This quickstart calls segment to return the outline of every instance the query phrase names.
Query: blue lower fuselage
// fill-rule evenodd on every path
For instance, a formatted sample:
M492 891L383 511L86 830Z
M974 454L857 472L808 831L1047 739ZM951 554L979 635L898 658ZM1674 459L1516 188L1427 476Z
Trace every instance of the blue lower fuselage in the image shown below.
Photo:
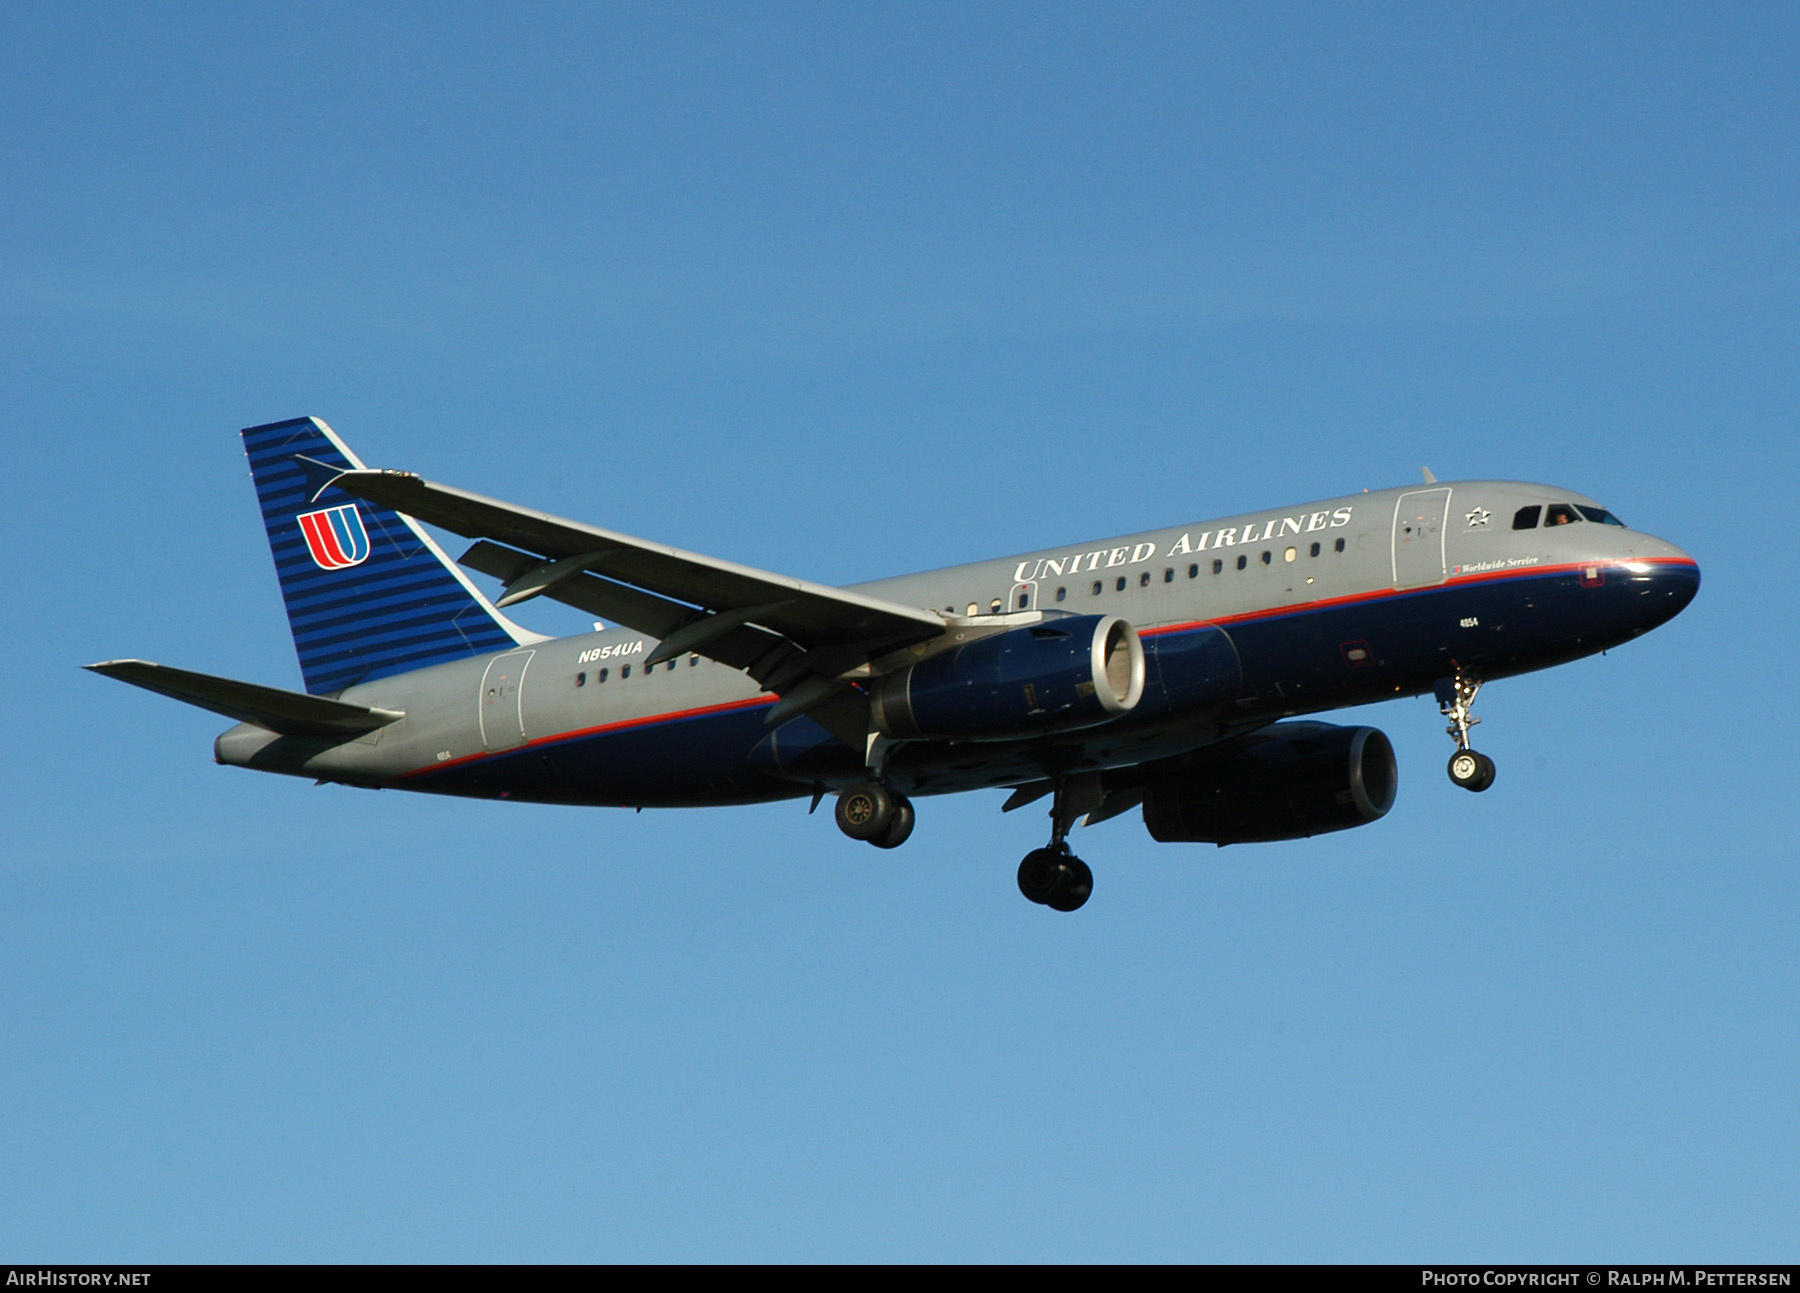
M1542 668L1617 646L1674 617L1698 592L1699 567L1684 555L1645 560L1599 560L1454 577L1439 586L1406 590L1380 589L1204 620L1140 626L1147 666L1144 695L1132 713L1096 728L1025 741L913 742L898 749L888 767L891 780L907 793L925 795L1012 784L1058 772L1149 762L1285 717L1424 693L1458 668L1488 680ZM773 696L744 696L662 713L573 728L531 739L519 746L409 770L387 784L437 793L591 805L670 806L785 799L863 776L865 755L803 716L772 732L764 722Z

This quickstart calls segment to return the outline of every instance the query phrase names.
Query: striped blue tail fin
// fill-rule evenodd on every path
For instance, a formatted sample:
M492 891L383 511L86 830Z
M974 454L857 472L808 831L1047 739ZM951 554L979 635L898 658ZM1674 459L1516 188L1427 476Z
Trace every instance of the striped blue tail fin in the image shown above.
M324 486L332 473L363 466L329 427L317 419L307 418L248 428L242 432L307 690L311 694L333 694L354 684L453 660L504 650L536 638L503 617L415 522L399 514Z

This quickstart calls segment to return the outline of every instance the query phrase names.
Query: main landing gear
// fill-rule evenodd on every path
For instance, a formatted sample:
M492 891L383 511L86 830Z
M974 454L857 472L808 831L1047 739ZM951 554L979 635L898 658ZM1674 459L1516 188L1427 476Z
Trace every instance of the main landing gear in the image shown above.
M1436 684L1435 692L1441 711L1451 722L1446 732L1457 740L1458 749L1448 762L1448 775L1454 784L1474 792L1485 791L1493 782L1497 773L1493 759L1470 748L1469 729L1482 720L1473 716L1472 706L1481 686L1480 681L1465 673L1459 667L1453 677L1441 680Z
M1099 807L1104 794L1099 774L1091 773L1058 779L1051 812L1052 832L1049 844L1026 855L1019 866L1017 880L1025 898L1058 911L1071 912L1085 904L1093 890L1093 874L1087 865L1070 850L1065 838L1076 821ZM837 794L835 821L845 835L889 850L907 841L916 822L912 803L879 778L854 783Z
M877 781L866 781L854 784L839 793L835 813L838 826L849 838L866 841L886 850L898 847L908 839L915 825L915 813L909 799Z
M1062 912L1071 912L1084 905L1092 893L1093 875L1087 864L1073 854L1066 841L1067 834L1076 820L1099 806L1102 793L1098 774L1087 774L1058 780L1051 809L1052 835L1048 846L1028 853L1019 866L1017 877L1020 891L1028 900Z
M1087 901L1092 892L1093 876L1087 864L1070 852L1066 843L1060 842L1027 854L1019 866L1018 882L1021 893L1030 901L1064 912L1075 911Z

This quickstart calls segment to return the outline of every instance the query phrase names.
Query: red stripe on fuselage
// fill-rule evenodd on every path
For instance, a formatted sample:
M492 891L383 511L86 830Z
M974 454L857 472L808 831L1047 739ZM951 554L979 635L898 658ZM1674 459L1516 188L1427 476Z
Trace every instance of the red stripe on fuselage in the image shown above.
M1160 626L1139 631L1146 638L1210 627L1222 627L1350 605L1437 592L1448 587L1569 573L1603 565L1610 568L1638 565L1698 566L1691 558L1648 558L1643 559L1564 563L1450 577L1445 583L1404 590L1386 588L1209 619ZM545 736L505 750L475 753L401 774L395 780L405 780L482 760L515 754L528 749L594 736L775 704L780 696L759 696L714 705L617 721Z
M1449 576L1443 583L1407 589L1385 588L1208 619L1161 626L1140 630L1140 637L1152 637L1211 626L1222 627L1382 600L1430 594L1449 588L1506 580L1565 574L1603 566L1610 569L1638 565L1664 565L1697 567L1697 561L1684 558L1646 558L1640 559L1614 559L1523 567L1516 569Z

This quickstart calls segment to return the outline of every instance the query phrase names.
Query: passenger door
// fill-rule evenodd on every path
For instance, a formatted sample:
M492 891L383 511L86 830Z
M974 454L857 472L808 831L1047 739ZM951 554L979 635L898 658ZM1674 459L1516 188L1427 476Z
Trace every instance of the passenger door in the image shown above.
M1445 546L1446 519L1452 490L1448 487L1407 492L1398 498L1393 528L1393 559L1394 587L1401 589L1442 583L1446 577Z
M492 660L484 673L481 688L479 715L484 748L490 752L512 748L523 744L526 739L522 710L522 681L536 651L528 649L501 655Z

